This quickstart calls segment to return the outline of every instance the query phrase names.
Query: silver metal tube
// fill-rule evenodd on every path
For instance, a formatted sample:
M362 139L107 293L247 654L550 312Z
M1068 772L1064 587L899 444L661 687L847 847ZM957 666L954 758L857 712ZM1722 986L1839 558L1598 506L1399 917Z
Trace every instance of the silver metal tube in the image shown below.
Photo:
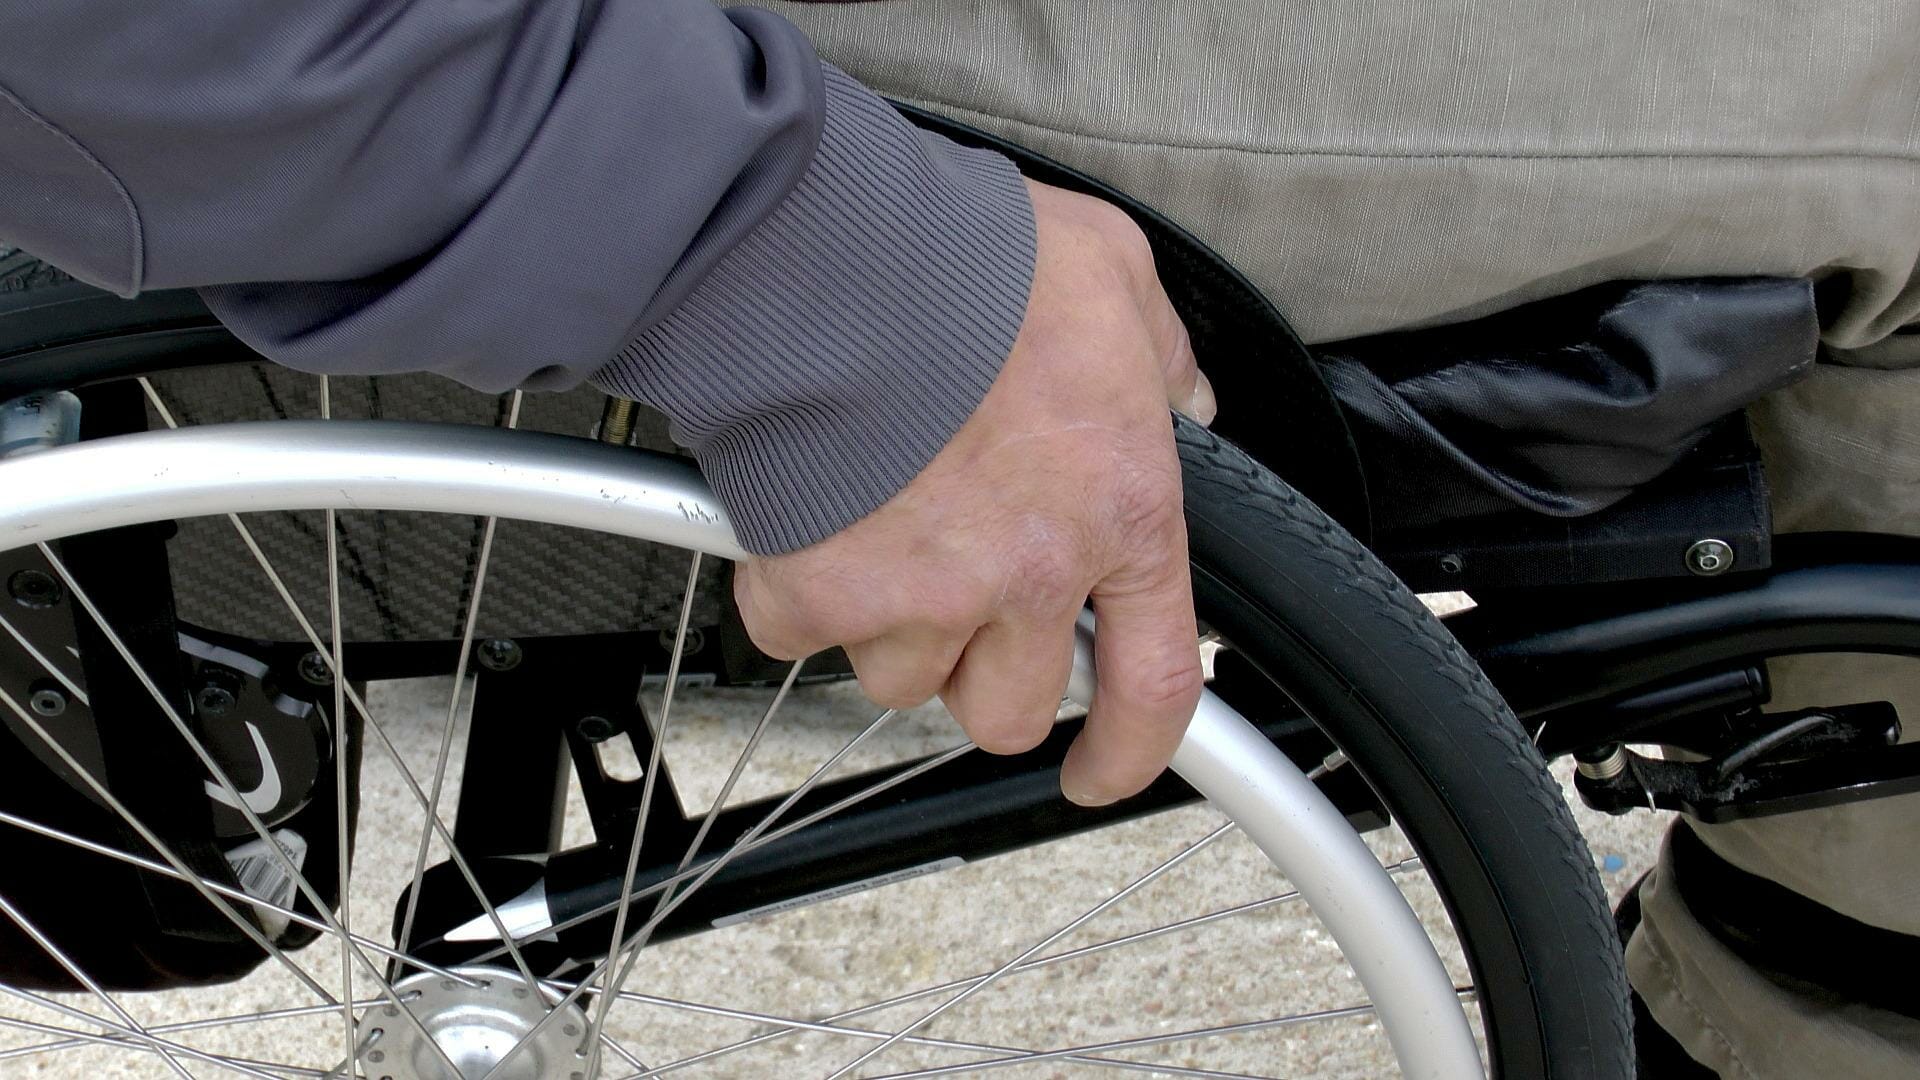
M576 438L469 426L379 421L272 421L146 432L61 447L1 462L9 491L35 494L0 506L0 549L155 519L299 509L412 510L514 518L632 536L731 559L744 558L725 513L691 462Z

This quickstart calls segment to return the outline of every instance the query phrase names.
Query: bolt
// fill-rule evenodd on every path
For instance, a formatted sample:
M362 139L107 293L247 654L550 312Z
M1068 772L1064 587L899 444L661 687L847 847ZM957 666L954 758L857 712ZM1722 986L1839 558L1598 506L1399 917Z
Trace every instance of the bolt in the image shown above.
M482 666L493 671L506 671L518 667L523 657L523 650L514 640L507 638L490 638L483 640L476 645L476 656Z
M1608 744L1601 747L1576 753L1576 769L1583 776L1596 781L1610 780L1629 769L1629 759L1625 750L1618 744Z
M302 656L297 664L297 671L301 679L310 685L319 686L330 686L334 680L328 657L317 651L310 651Z
M577 723L577 729L582 737L592 742L602 742L612 737L616 732L615 725L605 717L594 715L582 717Z
M194 697L197 714L209 716L223 716L233 709L245 684L245 678L237 671L211 662L200 666L200 682Z
M682 655L696 655L704 648L705 642L703 631L699 627L688 626ZM658 632L657 639L662 650L671 653L676 636L674 632L664 628Z
M1734 548L1722 540L1709 538L1699 540L1690 545L1685 554L1686 565L1693 574L1700 576L1715 576L1731 568L1735 560Z
M1464 562L1460 555L1452 553L1441 556L1439 562L1440 570L1449 575L1458 575L1464 570Z
M199 688L195 699L197 712L203 715L218 716L226 714L236 703L235 694L227 687L215 684L209 684Z
M53 687L40 687L32 691L29 698L29 704L33 711L43 717L57 717L64 713L68 706L68 699L63 690Z
M58 603L62 597L61 587L51 576L39 570L27 569L16 572L9 579L8 586L10 594L22 606L35 609L47 609Z
M637 410L637 403L631 400L610 396L604 406L599 432L600 441L623 446L631 441L634 420Z

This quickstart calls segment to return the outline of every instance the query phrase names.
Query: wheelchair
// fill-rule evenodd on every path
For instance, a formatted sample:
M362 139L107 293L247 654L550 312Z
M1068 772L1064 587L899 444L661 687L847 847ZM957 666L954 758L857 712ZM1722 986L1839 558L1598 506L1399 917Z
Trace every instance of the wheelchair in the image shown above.
M1208 693L1170 774L1137 798L1090 810L1060 798L1057 768L1090 696L1091 622L1054 735L1032 753L991 758L962 743L937 711L863 708L837 654L778 664L752 648L728 599L732 530L660 417L595 393L485 396L425 377L313 378L263 363L184 292L115 300L17 252L0 252L0 579L0 772L1 1058L81 1076L112 1061L145 1074L376 1077L920 1076L1011 1069L1015 1075L1357 1075L1611 1077L1631 1075L1631 1031L1617 937L1593 864L1545 761L1572 755L1583 800L1611 813L1652 806L1720 822L1914 790L1920 769L1884 701L1767 714L1766 659L1811 650L1920 654L1920 547L1893 537L1771 535L1759 461L1737 413L1610 509L1572 518L1522 511L1386 522L1368 485L1407 479L1264 297L1175 225L1061 166L926 114L916 121L1006 151L1042 180L1107 195L1136 213L1223 405L1213 432L1177 421ZM751 1002L706 1002L702 972L780 949L805 954ZM382 685L431 675L452 684L424 732L382 718ZM1179 886L1183 866L1237 858L1249 897L1211 907ZM1301 947L1338 950L1349 970L1308 1007L1291 996ZM1174 836L1159 863L1114 868L1074 844ZM987 905L1017 926L1004 941L973 940L940 914ZM1341 1024L1348 1061L1299 1060L1292 1031ZM769 749L789 726L819 730L832 751L802 762ZM138 1016L148 990L195 1001L192 1019L157 1025ZM1477 606L1441 623L1414 593L1468 592ZM689 1016L726 1020L729 1034L691 1042ZM1400 339L1353 345L1343 356L1427 347ZM398 859L365 843L369 829L398 831Z

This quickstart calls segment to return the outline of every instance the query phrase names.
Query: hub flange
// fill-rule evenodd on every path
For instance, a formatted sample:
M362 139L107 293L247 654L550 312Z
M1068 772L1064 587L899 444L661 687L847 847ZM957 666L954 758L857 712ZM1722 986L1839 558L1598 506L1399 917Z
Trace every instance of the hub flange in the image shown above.
M368 1009L360 1018L356 1035L358 1069L371 1080L476 1080L489 1074L537 1025L557 999L535 987L529 987L517 972L489 967L465 967L452 970L474 982L472 987L427 971L396 982L397 995L458 1071L453 1075L414 1025L407 1023L391 1002ZM578 1005L570 1004L494 1075L496 1080L583 1080L588 1059L578 1052L589 1021Z

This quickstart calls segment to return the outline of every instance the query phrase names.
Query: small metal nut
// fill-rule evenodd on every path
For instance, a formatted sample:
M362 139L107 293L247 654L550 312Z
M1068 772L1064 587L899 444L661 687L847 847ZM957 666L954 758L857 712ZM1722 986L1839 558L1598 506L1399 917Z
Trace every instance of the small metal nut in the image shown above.
M616 734L617 728L608 718L597 715L587 715L578 721L576 727L582 737L592 742L602 742Z
M516 641L508 638L490 638L480 641L475 647L477 660L483 667L493 671L506 671L518 666L523 658L523 651Z
M1460 554L1450 553L1439 558L1439 567L1445 573L1451 575L1458 575L1464 570L1464 562Z
M51 687L42 687L32 691L29 697L29 704L33 711L43 717L56 717L62 715L68 707L68 698L63 690Z
M13 574L8 581L8 591L16 602L25 607L36 609L44 609L52 607L62 599L63 593L60 584L45 572L34 569L24 569Z
M1695 541L1686 551L1685 560L1689 571L1698 576L1716 576L1731 568L1735 560L1734 550L1728 543L1718 539L1708 538Z

